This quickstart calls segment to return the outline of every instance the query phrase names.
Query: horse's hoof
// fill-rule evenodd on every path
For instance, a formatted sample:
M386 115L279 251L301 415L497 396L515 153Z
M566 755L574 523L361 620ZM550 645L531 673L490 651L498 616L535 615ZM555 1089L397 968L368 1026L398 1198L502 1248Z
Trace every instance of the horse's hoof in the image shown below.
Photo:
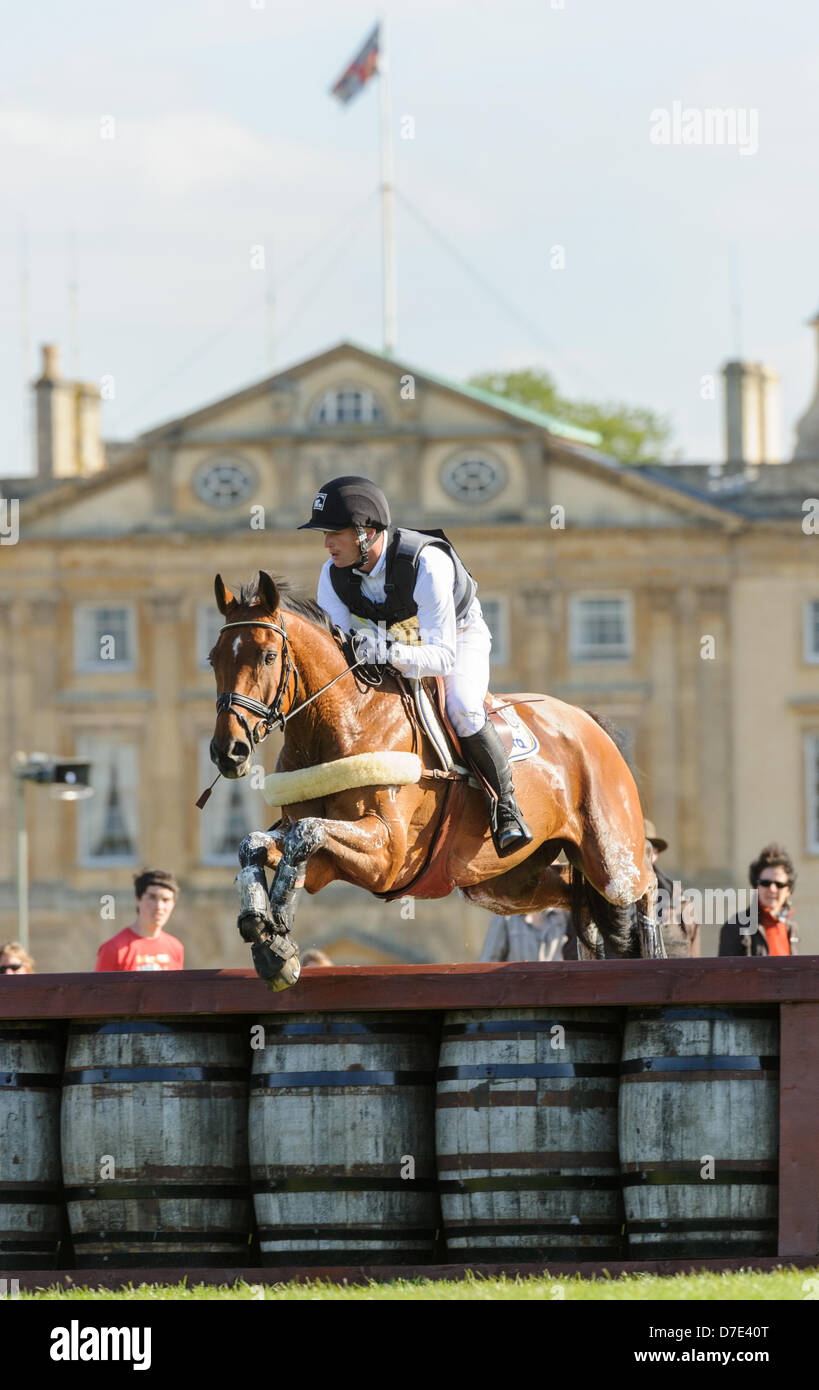
M285 936L280 936L275 939L275 945L267 942L258 942L252 945L252 959L257 974L269 989L276 991L290 987L298 981L301 967L295 942Z
M265 981L266 987L272 991L281 991L297 983L300 976L301 967L298 957L294 956L291 960L287 961L278 975Z

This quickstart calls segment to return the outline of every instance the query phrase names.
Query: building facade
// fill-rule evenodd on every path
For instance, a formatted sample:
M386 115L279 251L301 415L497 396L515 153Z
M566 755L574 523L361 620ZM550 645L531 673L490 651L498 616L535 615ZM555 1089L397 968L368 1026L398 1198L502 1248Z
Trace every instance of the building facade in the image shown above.
M768 839L784 840L796 861L803 951L819 942L819 638L819 539L805 522L809 484L819 496L819 467L807 461L758 467L727 488L700 468L625 468L595 449L593 435L483 392L457 385L347 342L239 392L100 455L87 435L88 391L82 388L83 447L67 447L48 405L65 397L53 352L36 387L39 459L36 479L5 480L0 496L19 500L19 539L0 546L0 643L4 652L0 768L9 769L16 749L88 758L96 795L69 807L30 787L32 946L39 970L92 969L97 944L132 920L132 875L143 865L173 869L183 888L170 928L184 940L188 967L246 966L250 958L236 931L236 847L244 834L275 819L250 780L218 782L204 812L193 804L215 773L206 751L215 723L215 684L207 659L219 622L212 589L217 570L232 589L264 568L314 593L323 554L321 535L297 532L321 483L338 473L366 473L383 487L400 524L443 526L478 582L480 602L493 633L492 689L541 690L608 716L622 729L646 812L670 844L662 865L688 885L720 891L747 885L747 864ZM476 959L489 918L460 899L384 904L347 885L333 884L298 906L297 938L345 963ZM0 938L16 935L12 778L3 772L0 785ZM271 772L279 745L273 735L256 757ZM716 927L705 927L703 951L716 950Z

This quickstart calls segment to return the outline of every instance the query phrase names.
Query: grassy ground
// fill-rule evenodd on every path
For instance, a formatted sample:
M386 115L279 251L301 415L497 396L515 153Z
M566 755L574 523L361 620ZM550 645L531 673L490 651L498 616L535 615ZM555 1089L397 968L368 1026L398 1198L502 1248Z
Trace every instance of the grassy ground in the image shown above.
M208 1286L190 1281L174 1285L137 1284L116 1292L75 1287L67 1291L56 1286L19 1293L22 1300L94 1300L113 1301L218 1300L351 1301L537 1300L638 1301L660 1300L773 1301L819 1299L819 1267L807 1270L791 1268L770 1272L749 1270L721 1273L707 1272L666 1277L634 1275L592 1279L573 1278L485 1278L469 1275L460 1281L402 1280L346 1286L320 1282L256 1285L236 1281L233 1285Z

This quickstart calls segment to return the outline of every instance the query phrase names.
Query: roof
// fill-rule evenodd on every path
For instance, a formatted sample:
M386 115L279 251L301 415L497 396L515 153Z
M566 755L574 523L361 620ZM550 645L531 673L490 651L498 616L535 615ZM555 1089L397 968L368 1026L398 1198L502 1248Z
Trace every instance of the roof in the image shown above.
M414 368L402 360L401 365L416 377L420 377L444 389L459 393L491 407L500 410L546 429L553 434L582 443L597 446L602 442L602 437L598 432L573 425L545 412L540 411L473 385L456 382L428 371ZM399 365L389 353L365 348L353 342L343 344L387 362Z
M746 520L803 520L806 499L819 493L819 462L791 459L782 463L763 464L747 468L741 466L683 463L664 465L641 465L639 472L682 495Z
M596 446L602 442L602 437L596 432L572 425L553 416L479 388L453 381L412 365L385 352L371 349L349 340L344 340L331 348L303 360L205 406L166 421L162 424L140 434L139 441L147 443L176 432L183 426L206 420L225 407L237 405L269 390L274 383L285 385L288 379L295 377L326 360L346 352L352 352L371 360L375 360L438 387L545 430L555 436L585 445Z

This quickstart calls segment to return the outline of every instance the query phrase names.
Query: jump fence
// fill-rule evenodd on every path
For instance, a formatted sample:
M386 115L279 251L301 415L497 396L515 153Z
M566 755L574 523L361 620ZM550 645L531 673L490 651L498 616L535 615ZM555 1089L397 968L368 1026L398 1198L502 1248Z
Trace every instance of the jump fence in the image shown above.
M460 1270L584 1272L810 1264L819 1260L819 956L762 960L626 961L350 968L309 971L292 990L272 996L249 971L52 975L0 980L0 1269L26 1285L72 1278L105 1284L174 1278L189 1271L204 1279L456 1273Z

